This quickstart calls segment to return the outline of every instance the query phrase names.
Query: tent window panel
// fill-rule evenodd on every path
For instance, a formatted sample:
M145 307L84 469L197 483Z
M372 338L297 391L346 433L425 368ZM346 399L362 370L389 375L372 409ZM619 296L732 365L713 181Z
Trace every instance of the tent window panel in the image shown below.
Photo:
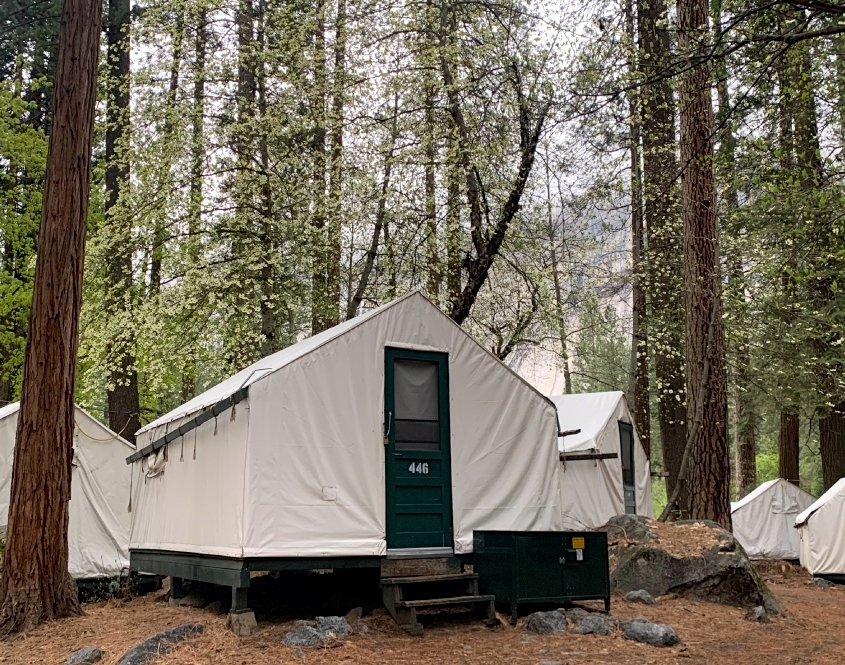
M634 465L633 454L633 446L634 442L632 432L627 428L620 428L621 446L621 459L623 475L623 483L626 485L635 485Z
M439 394L439 371L437 362L402 359L396 358L394 362L394 378L395 434L396 450L440 451Z

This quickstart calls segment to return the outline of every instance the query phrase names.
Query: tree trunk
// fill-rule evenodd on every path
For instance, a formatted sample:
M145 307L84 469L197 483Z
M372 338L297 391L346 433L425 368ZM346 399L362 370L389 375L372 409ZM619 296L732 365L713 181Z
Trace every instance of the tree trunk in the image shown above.
M393 112L390 136L390 141L384 162L382 182L379 194L375 221L370 246L367 253L364 267L361 274L354 294L349 303L346 315L347 319L354 318L363 299L376 261L379 240L386 220L386 205L391 182L391 174L398 131L398 110L399 96L397 92L394 96ZM385 229L385 243L388 239L387 232ZM392 262L392 246L390 249ZM395 271L392 277L395 281Z
M426 67L425 98L425 122L423 144L424 157L426 241L427 281L427 293L434 303L439 305L441 276L438 246L436 194L436 183L435 174L437 155L437 149L435 113L435 83L430 69Z
M798 486L800 478L799 471L799 415L797 411L792 409L782 409L780 415L778 445L778 476Z
M346 87L346 72L347 18L346 0L337 0L335 30L334 63L331 120L331 130L329 136L330 156L328 194L328 210L326 268L326 311L324 325L328 328L340 323L340 281L342 210L343 144L344 116Z
M312 110L314 122L313 145L313 210L311 223L313 232L312 305L312 318L311 333L316 334L331 327L331 308L328 290L328 258L326 176L327 172L326 155L326 136L327 132L326 101L328 94L325 36L325 16L327 0L318 0L315 7L314 50L314 85L312 101Z
M734 446L736 463L736 488L738 497L742 497L756 487L756 438L757 414L754 401L751 396L751 362L746 282L742 258L735 253L727 259L730 273L729 288L732 294L734 303L734 338L733 359ZM728 219L739 209L739 199L736 185L735 158L736 140L734 134L726 61L723 57L716 62L718 112L716 119L720 163L725 175L723 208ZM713 0L714 39L718 43L722 42L722 0Z
M185 9L180 7L176 18L173 35L173 48L171 61L168 92L166 98L165 120L162 139L164 146L165 154L168 158L168 164L161 164L161 177L164 182L159 186L162 190L171 185L171 164L169 160L172 154L172 145L179 117L179 111L177 107L177 98L182 60L185 20ZM162 263L167 230L163 209L156 217L153 238L153 244L151 253L149 295L156 295L160 292Z
M64 0L59 41L59 57L40 226L39 245L12 476L0 611L0 635L30 630L42 622L82 613L68 573L68 504L71 494L74 398L85 237L86 232L102 3L97 0Z
M259 278L260 296L261 356L265 357L279 350L277 338L277 314L278 306L276 295L277 283L274 266L277 249L273 222L275 214L274 199L270 181L270 158L266 127L268 104L267 100L266 45L266 7L265 0L258 0L256 20L258 32L256 42L259 53L255 60L255 71L257 90L258 123L261 128L258 139L261 170L260 187L260 217L258 221L260 246L262 261Z
M819 420L820 451L824 489L828 489L840 479L845 477L845 400L834 406L829 413Z
M561 359L564 376L564 394L572 394L571 372L569 366L568 337L565 314L563 290L559 273L558 236L554 221L551 191L551 171L549 160L548 150L546 150L545 161L545 176L547 211L547 231L549 239L550 257L555 299L555 316L557 325ZM561 222L560 245L562 250L566 241L565 230L565 220L561 201Z
M187 271L197 270L199 257L200 237L202 227L203 183L205 150L204 131L205 97L205 67L207 38L206 11L201 7L197 10L194 46L193 83L191 121L190 172L187 251ZM195 397L197 373L195 354L195 349L191 347L186 350L186 360L182 369L181 394L183 403Z
M107 347L109 378L107 392L109 427L134 444L135 433L140 427L140 403L136 359L136 343L132 314L134 304L132 262L134 251L132 236L132 220L127 208L126 198L129 186L130 76L130 0L108 0L107 101L107 125L105 146L106 174L105 180L106 190L105 210L111 241L107 259L106 284L106 311L116 317L115 332Z
M635 425L642 445L649 459L651 455L649 382L649 368L646 299L642 278L646 268L644 260L644 225L642 201L642 174L640 148L641 142L641 124L638 94L635 88L629 92L629 139L631 195L632 255L632 334L628 395ZM626 0L625 5L626 30L629 42L629 71L632 77L637 73L637 62L635 44L635 24L632 0Z
M713 169L713 120L710 77L707 60L700 57L708 42L709 7L706 0L678 0L679 48L688 59L680 84L680 137L681 159L684 169L682 176L686 297L686 369L688 402L687 421L700 424L691 432L689 480L690 518L713 520L727 529L731 528L730 499L730 453L727 432L727 393L719 266L719 250L715 179Z
M687 435L686 383L684 373L684 308L682 280L682 226L677 201L677 191L674 182L678 172L675 131L675 102L668 73L672 58L667 7L664 0L640 0L638 4L639 40L639 69L646 84L641 89L641 106L644 216L647 229L647 256L648 274L644 276L650 302L648 345L654 359L655 385L664 468L668 472L667 495L671 496L678 481ZM685 485L678 495L676 516L685 517L690 507Z

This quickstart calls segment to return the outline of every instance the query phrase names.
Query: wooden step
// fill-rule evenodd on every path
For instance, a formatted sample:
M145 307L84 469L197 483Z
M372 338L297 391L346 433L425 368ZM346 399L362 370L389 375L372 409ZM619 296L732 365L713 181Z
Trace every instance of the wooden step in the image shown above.
M438 558L383 559L381 563L381 578L420 576L443 575L453 574L462 572L462 567L460 559L456 557L442 557Z
M477 573L458 573L456 574L432 575L409 576L401 577L389 577L381 578L380 583L381 587L421 583L437 583L478 579Z
M484 602L488 603L495 600L495 595L472 595L470 596L463 596L447 598L412 600L401 600L395 602L396 607L410 608L433 607L450 605L471 604Z

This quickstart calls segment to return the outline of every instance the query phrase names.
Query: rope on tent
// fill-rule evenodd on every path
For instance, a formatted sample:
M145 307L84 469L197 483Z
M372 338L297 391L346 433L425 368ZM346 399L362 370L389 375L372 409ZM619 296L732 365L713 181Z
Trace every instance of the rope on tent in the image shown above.
M95 441L101 442L105 442L115 440L121 437L122 433L126 430L129 424L130 420L131 419L127 419L126 423L120 432L116 433L112 436L107 438L100 438L92 436L85 431L79 424L74 415L74 424L77 429L85 436L89 439Z

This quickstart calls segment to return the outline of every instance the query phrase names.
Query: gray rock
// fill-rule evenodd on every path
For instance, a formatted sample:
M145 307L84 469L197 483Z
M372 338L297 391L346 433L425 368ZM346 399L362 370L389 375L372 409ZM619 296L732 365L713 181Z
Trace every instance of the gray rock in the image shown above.
M663 624L654 623L644 618L637 618L621 623L623 638L630 640L648 644L657 647L671 647L681 642L673 628Z
M204 626L200 624L187 624L163 631L138 644L125 653L119 661L117 665L142 665L170 652L172 646L179 642L203 634Z
M593 614L581 618L575 627L572 632L576 634L585 634L608 635L612 632L613 628L612 622L605 617Z
M769 623L770 621L765 609L763 606L757 606L748 611L745 615L746 620L754 621L762 623Z
M293 652L295 656L301 658L305 657L305 653L301 648L297 647L298 648L295 648Z
M289 646L301 647L320 646L326 642L326 636L315 628L307 625L301 625L284 635L282 641L284 645Z
M600 530L607 531L609 539L614 538L623 538L629 542L642 543L658 539L657 533L652 530L648 523L648 518L642 516L626 514L622 514L612 517Z
M526 629L535 633L542 634L555 634L565 631L567 627L567 619L564 613L556 611L550 611L548 612L536 612L528 616L526 624Z
M706 526L714 530L715 545L690 556L676 557L664 550L659 542L648 542L630 546L621 550L618 563L611 576L611 584L614 589L624 593L645 589L653 598L672 593L684 597L746 608L763 605L769 615L780 615L784 609L759 576L741 546L731 534L715 524L704 522Z
M350 625L345 617L337 616L330 616L326 617L318 616L316 619L316 629L327 636L332 635L335 637L343 637L347 635L351 632Z
M67 660L65 665L92 665L101 660L103 656L103 652L100 648L94 647L84 647L73 652Z
M217 613L223 613L223 606L222 601L218 600L210 603L204 608L207 611Z
M589 611L579 607L573 607L575 608L561 609L556 610L559 612L563 612L570 621L577 623L584 617L592 615Z
M834 584L828 580L820 577L813 577L813 581L815 585L821 588L830 588L834 586Z
M654 597L644 589L632 590L625 595L625 600L629 602L640 603L650 605L656 604Z
M169 604L172 606L198 608L203 608L207 603L206 599L200 594L194 591L180 598L175 598L171 597Z

